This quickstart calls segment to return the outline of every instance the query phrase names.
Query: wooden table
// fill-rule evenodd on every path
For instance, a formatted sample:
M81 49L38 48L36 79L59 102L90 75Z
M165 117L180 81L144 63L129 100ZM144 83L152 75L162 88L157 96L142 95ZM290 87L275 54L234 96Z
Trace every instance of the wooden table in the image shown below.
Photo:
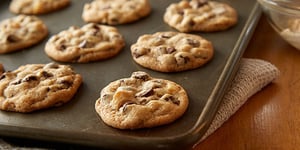
M274 83L270 84L250 98L237 112L214 133L193 149L198 150L251 150L255 149L264 150L287 150L300 149L300 49L299 51L289 45L280 37L275 32L267 22L265 16L262 16L259 22L251 40L245 52L244 57L247 58L256 58L268 61L275 65L281 72L280 76Z

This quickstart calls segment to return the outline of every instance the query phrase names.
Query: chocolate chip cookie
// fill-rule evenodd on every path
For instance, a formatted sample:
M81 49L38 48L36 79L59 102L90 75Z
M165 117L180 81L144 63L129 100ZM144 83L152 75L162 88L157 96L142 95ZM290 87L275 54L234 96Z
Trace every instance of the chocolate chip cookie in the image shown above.
M57 61L64 62L70 62L83 63L105 59L112 57L118 54L122 49L125 45L124 39L123 39L122 35L118 32L117 28L109 26L96 24L94 23L90 23L80 27L72 26L65 30L51 37L46 44L45 49L46 54L53 59Z
M70 0L12 0L9 8L11 12L18 14L36 15L48 13L61 9L69 5L70 4Z
M136 21L150 14L151 10L150 4L149 4L148 0L96 0L89 3L85 4L84 9L82 15L83 20L86 22L90 22L106 24L112 25L129 23L132 22Z
M47 27L42 20L34 16L31 16L19 15L14 17L3 20L0 23L0 54L7 53L23 49L34 45L38 43L44 39L48 35L48 31Z
M59 106L71 100L77 91L82 82L82 78L80 74L76 74L73 69L69 66L65 65L60 65L53 63L47 64L30 64L22 66L13 71L8 71L4 73L0 76L0 110L19 112L25 113L47 108L55 106Z
M175 32L158 32L156 33L143 35L139 37L136 43L131 46L131 53L134 61L144 67L154 70L162 72L176 72L188 70L197 68L205 64L212 59L214 50L211 42L197 35Z
M154 127L170 123L182 116L186 110L189 102L187 93L181 86L174 82L163 79L154 78L144 72L139 71L137 72L133 72L130 78L125 78L114 81L110 83L101 90L100 98L96 101L95 106L96 111L107 125L121 129L134 129Z
M166 10L164 16L164 20L167 24L181 32L194 32L198 31L205 32L209 32L220 31L225 30L233 26L237 23L238 17L237 13L235 9L229 5L221 2L205 0L193 0L189 1L185 0L179 1L181 2L171 4Z

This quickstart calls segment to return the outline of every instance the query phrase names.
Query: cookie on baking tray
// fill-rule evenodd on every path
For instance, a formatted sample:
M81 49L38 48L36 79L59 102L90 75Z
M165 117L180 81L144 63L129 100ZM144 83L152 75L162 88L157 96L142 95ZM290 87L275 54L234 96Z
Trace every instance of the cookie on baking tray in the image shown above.
M200 36L191 34L175 32L157 32L153 34L146 34L139 37L136 43L131 46L131 53L134 61L144 67L154 70L162 72L176 72L188 70L197 68L205 64L212 59L214 51L213 46L211 42L205 39Z
M0 110L19 112L25 113L47 108L55 106L59 106L71 100L77 91L82 82L82 78L80 74L75 73L75 72L70 66L66 65L61 65L53 63L46 64L30 64L22 66L13 71L8 71L4 73L0 76Z
M100 98L96 101L95 106L96 111L103 121L110 126L121 129L134 129L154 127L170 123L182 116L186 110L189 102L187 93L180 85L172 81L152 77L148 74L141 71L133 72L130 78L125 78L114 81L109 84L101 90Z
M118 54L122 49L125 45L125 42L122 36L117 29L117 28L109 26L96 24L94 23L90 23L80 27L72 26L65 30L51 37L46 44L45 49L46 54L53 59L57 61L64 62L72 62L83 63L105 59L112 57Z
M170 26L182 32L194 32L198 31L205 32L209 32L220 31L225 30L233 26L237 23L238 17L237 13L235 9L229 5L221 2L205 0L193 0L189 1L185 0L180 1L180 2L169 5L166 10L164 16L164 21Z
M0 23L0 54L7 53L23 49L34 45L38 43L44 39L48 35L48 31L47 27L42 20L34 16L19 15L14 17L3 20Z
M69 5L70 4L70 0L12 0L9 7L10 11L17 14L38 15L41 14L49 13L63 8Z
M112 25L130 23L138 20L149 15L151 11L151 7L148 1L149 0L95 0L90 3L85 4L84 9L82 15L83 20L86 22L90 22L106 24Z

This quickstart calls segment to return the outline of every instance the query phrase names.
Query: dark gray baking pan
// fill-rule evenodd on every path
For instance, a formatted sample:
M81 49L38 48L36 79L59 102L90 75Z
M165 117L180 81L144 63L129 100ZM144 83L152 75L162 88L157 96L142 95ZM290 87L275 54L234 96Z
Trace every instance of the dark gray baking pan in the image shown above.
M152 11L151 15L139 21L129 24L116 26L123 35L126 40L126 46L118 56L107 60L83 64L64 63L72 66L76 71L82 75L84 81L78 92L70 102L60 107L43 110L27 114L0 111L0 135L4 136L17 137L86 145L112 149L181 149L191 147L198 142L205 132L210 124L218 108L218 106L239 65L239 61L252 34L260 17L261 11L255 0L219 0L229 4L237 10L239 16L239 20L237 25L225 31L210 33L193 33L201 36L209 40L214 44L215 52L213 59L207 64L200 68L188 71L176 73L162 73L143 68L135 63L131 57L130 50L131 44L135 43L137 39L140 35L152 33L160 31L176 31L163 22L163 14L167 6L171 3L179 1L165 0L150 0ZM190 103L187 111L181 118L171 124L148 129L132 130L118 130L105 125L97 115L94 109L95 100L100 96L100 90L110 82L120 78L129 77L131 73L138 70L147 72L154 77L167 79L178 83L184 87L188 93ZM17 52L0 55L0 63L4 64L6 70L13 70L21 65L54 62L44 53L44 45L50 36L73 25L82 26L84 23L81 18L84 3L91 2L88 0L73 0L71 5L65 9L48 14L39 16L49 27L50 35L41 43L32 47ZM16 15L9 12L8 8L10 0L0 0L0 20Z

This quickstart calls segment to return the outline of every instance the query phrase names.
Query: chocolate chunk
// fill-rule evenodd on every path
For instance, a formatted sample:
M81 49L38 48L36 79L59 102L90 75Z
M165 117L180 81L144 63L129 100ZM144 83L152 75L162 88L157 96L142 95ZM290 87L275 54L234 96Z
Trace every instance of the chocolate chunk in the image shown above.
M133 72L131 76L131 78L140 79L144 81L151 79L150 78L150 77L147 73L140 71L136 72Z
M70 81L64 80L60 81L57 83L62 84L62 88L65 89L69 88L74 84Z
M53 74L49 73L45 71L42 71L41 73L43 77L47 78L52 77L53 77Z
M180 101L178 100L173 96L169 94L166 94L161 98L166 101L170 101L175 104L178 105L180 104Z
M94 46L94 44L90 42L86 41L88 40L83 40L79 45L80 48L90 48Z
M132 101L128 101L124 103L120 108L122 112L125 112L128 105L136 104L136 103Z
M6 74L5 73L0 76L0 80L5 79L6 78Z
M171 36L162 34L163 35L158 36L161 38L168 38L166 39L171 38Z
M186 39L187 43L192 46L195 47L199 47L200 46L200 42L196 40L190 39Z
M167 53L170 54L176 51L177 50L173 47L169 47L168 49L167 47Z
M10 83L13 85L17 85L23 82L22 81L21 79L18 80Z
M38 79L38 77L33 75L31 75L26 77L21 81L24 82L37 81Z
M68 47L66 45L62 44L57 48L62 51L66 49Z
M148 88L146 89L141 91L136 94L135 96L140 97L148 97L154 94L154 92L152 88Z
M186 64L190 61L190 58L187 56L185 56L180 54L176 56L176 58L177 64L181 65Z
M10 43L15 43L21 40L20 38L14 35L8 35L6 41Z

